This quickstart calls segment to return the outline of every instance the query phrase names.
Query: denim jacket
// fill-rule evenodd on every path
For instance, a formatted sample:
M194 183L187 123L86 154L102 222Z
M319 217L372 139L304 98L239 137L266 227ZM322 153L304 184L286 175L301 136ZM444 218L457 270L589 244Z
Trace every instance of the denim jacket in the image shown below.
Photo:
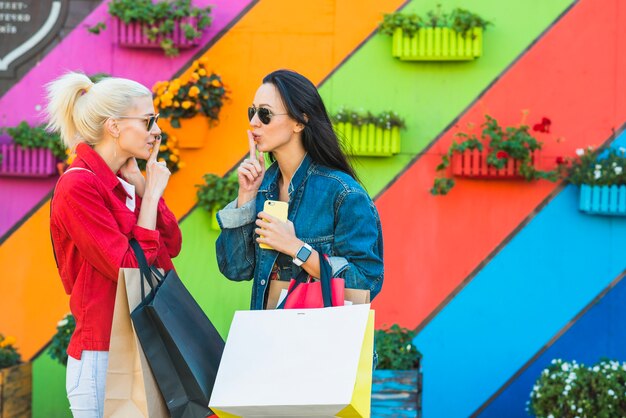
M381 289L383 281L383 240L379 215L373 202L363 188L350 176L342 172L316 164L307 153L288 186L289 202L288 219L294 223L296 236L322 254L329 255L334 277L343 277L347 288L370 289L372 300ZM281 279L295 277L302 269L291 262L292 258L273 250L260 249L254 232L257 215L262 209L266 200L278 200L278 181L280 173L276 162L267 169L255 200L236 208L236 200L217 213L217 218L222 230L216 244L216 252L220 271L230 280L239 281L254 279L252 290L251 309L263 309L273 265L278 258Z

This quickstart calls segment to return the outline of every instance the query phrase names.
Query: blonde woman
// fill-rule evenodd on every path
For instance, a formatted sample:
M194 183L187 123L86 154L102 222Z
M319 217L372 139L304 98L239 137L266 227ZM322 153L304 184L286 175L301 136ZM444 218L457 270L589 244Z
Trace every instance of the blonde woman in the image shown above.
M70 295L70 309L76 320L76 329L69 344L66 383L67 394L74 417L102 417L109 344L118 273L120 267L137 267L137 262L128 241L133 238L139 242L151 264L170 270L174 268L171 259L180 253L181 234L175 217L162 199L170 174L165 164L156 161L161 138L151 93L145 86L131 80L119 78L106 78L94 84L85 74L68 73L47 85L49 128L60 133L65 146L76 150L77 157L57 183L51 205L51 235L59 272L66 292ZM146 177L139 170L136 159L147 160Z

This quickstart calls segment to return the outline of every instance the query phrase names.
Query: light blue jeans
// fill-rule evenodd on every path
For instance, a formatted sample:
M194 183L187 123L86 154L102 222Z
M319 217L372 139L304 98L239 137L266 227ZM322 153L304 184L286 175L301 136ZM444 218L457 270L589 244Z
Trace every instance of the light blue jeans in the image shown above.
M71 411L74 418L102 418L104 413L104 402L106 375L108 364L108 351L83 351L80 361L68 355L67 373L66 376L66 389Z

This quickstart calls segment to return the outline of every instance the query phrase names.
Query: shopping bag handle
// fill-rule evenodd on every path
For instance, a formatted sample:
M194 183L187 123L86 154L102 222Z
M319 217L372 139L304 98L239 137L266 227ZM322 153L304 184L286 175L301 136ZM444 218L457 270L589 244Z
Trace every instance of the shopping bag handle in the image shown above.
M148 284L152 291L160 282L159 277L163 277L157 269L149 266L143 250L140 245L136 239L132 238L129 242L136 256L139 268L141 275L145 280ZM141 280L141 296L142 300L145 299L145 289L144 280ZM152 281L153 277L156 282L154 285ZM155 270L159 274L155 275Z
M322 296L324 304L324 307L332 307L332 295L331 284L332 268L328 260L328 256L325 254L320 259L320 279L322 291ZM290 294L294 292L297 286L308 281L309 275L303 268L302 271L296 276L294 285L288 292L286 296L276 309L283 309Z

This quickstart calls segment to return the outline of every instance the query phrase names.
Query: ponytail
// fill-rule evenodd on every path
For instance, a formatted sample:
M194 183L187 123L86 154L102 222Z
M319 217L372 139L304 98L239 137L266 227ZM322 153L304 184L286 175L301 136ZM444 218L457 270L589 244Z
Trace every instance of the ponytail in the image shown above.
M72 149L81 141L93 145L102 140L104 124L108 118L122 116L132 105L135 98L147 96L151 98L151 92L144 86L134 81L121 78L105 78L94 84L85 74L74 72L69 72L46 85L48 102L46 110L48 121L48 129L59 132L65 146Z

